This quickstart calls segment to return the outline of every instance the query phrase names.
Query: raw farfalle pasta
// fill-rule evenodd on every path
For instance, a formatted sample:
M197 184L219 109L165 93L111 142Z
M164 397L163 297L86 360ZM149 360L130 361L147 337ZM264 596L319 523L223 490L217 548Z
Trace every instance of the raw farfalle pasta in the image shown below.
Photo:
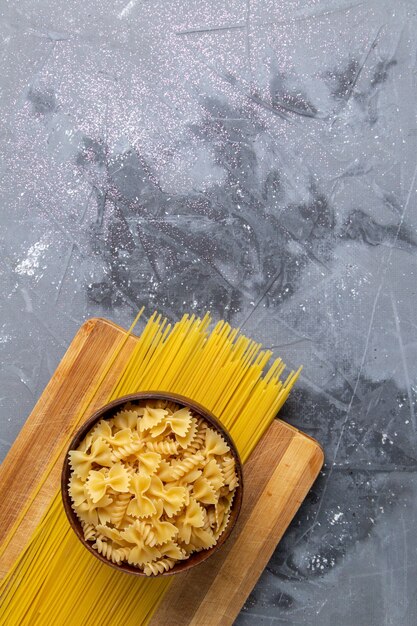
M98 422L77 449L69 452L72 472L68 488L73 508L81 522L85 540L91 542L94 549L115 564L126 562L141 569L148 576L158 575L173 568L177 562L186 559L194 552L208 549L215 545L227 525L234 495L238 482L234 458L229 446L220 433L188 408L159 400L151 402L125 405L113 418Z

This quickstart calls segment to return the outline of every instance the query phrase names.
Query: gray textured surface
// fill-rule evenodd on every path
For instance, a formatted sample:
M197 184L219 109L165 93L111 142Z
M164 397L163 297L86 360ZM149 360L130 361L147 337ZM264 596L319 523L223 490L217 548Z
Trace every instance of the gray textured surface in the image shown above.
M1 187L0 452L3 457L81 322L101 314L127 326L140 303L175 318L184 311L214 311L279 353L291 365L304 363L303 376L283 416L324 443L328 463L236 624L349 626L412 625L417 623L416 581L416 368L417 336L416 301L417 221L416 198L416 3L399 0L354 1L344 0L133 0L5 2L1 4Z

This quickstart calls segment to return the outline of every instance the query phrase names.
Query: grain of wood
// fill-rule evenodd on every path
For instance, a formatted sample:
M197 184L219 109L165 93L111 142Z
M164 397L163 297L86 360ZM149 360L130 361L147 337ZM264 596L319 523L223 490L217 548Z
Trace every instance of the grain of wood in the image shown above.
M177 575L151 620L151 626L171 626L175 624L199 626L226 626L232 624L281 537L315 479L323 462L322 452L317 442L277 419L261 440L244 469L245 493L241 516L232 536L219 553L188 573ZM98 391L93 398L89 395L106 370L115 349L126 336L126 331L106 320L92 319L81 327L0 468L0 548L8 543L0 559L0 580L12 565L34 531L59 487L63 457L67 445L77 427L77 420L83 411L86 419L107 400L114 383L133 350L136 340L134 336L129 338L109 372L104 376ZM34 499L14 533L10 532L30 499ZM49 477L40 486L40 478L55 458Z
M76 427L76 419L84 408L86 418L106 401L119 372L127 361L136 341L134 337L129 339L111 370L104 379L96 396L86 403L88 393L95 385L106 368L115 348L125 335L125 331L112 323L97 318L88 320L79 330L6 457L0 468L0 549L6 540L8 544L0 558L0 579L4 576L37 526L59 486L63 457L68 442ZM8 534L20 513L35 490L37 494L9 543ZM58 458L45 482L40 487L40 480L50 462L58 453Z
M229 541L219 553L193 571L177 577L166 594L150 622L149 626L171 626L178 623L188 626L227 626L232 624L266 565L278 543L318 474L323 462L323 453L316 442L277 419L261 440L244 469L245 492L241 516Z

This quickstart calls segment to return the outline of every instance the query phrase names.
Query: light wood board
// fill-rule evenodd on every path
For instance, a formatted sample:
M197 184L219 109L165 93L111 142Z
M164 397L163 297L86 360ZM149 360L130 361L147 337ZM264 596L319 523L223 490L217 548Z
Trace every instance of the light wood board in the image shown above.
M314 481L323 463L323 453L317 442L280 420L276 420L260 442L244 469L245 493L241 516L232 536L220 552L194 570L176 577L151 622L152 626L171 626L175 624L201 626L227 625L232 623L268 561L276 546ZM115 361L107 372L114 350L126 337L126 331L104 319L91 319L81 327L0 468L0 549L6 545L0 560L0 579L6 574L26 544L59 487L61 468L66 447L75 429L77 416L83 411L85 419L106 401L115 381L127 361L136 341L134 336L128 338ZM52 463L52 468L46 481L41 485L40 478ZM99 392L91 398L91 391L102 377Z

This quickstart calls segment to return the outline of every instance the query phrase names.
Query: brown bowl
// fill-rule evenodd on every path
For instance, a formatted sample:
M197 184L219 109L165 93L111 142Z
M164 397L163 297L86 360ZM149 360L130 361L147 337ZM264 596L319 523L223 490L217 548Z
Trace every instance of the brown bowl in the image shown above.
M89 542L85 541L80 521L72 507L71 499L68 492L68 485L71 474L71 468L69 464L69 451L76 449L94 425L102 419L110 419L117 413L121 406L129 402L133 403L147 399L172 401L184 407L188 407L202 417L213 427L220 432L229 445L235 460L239 483L236 489L228 524L216 543L212 548L194 553L187 559L179 562L170 570L152 577L171 575L188 570L204 561L219 550L229 537L235 525L240 512L243 494L243 482L242 463L235 445L229 433L216 417L204 407L188 398L176 394L165 392L155 392L149 391L127 395L111 402L98 410L79 428L72 440L66 453L61 476L61 490L64 508L70 524L78 538L89 552L104 563L120 571L140 576L145 576L144 572L129 563L114 564L95 550Z

